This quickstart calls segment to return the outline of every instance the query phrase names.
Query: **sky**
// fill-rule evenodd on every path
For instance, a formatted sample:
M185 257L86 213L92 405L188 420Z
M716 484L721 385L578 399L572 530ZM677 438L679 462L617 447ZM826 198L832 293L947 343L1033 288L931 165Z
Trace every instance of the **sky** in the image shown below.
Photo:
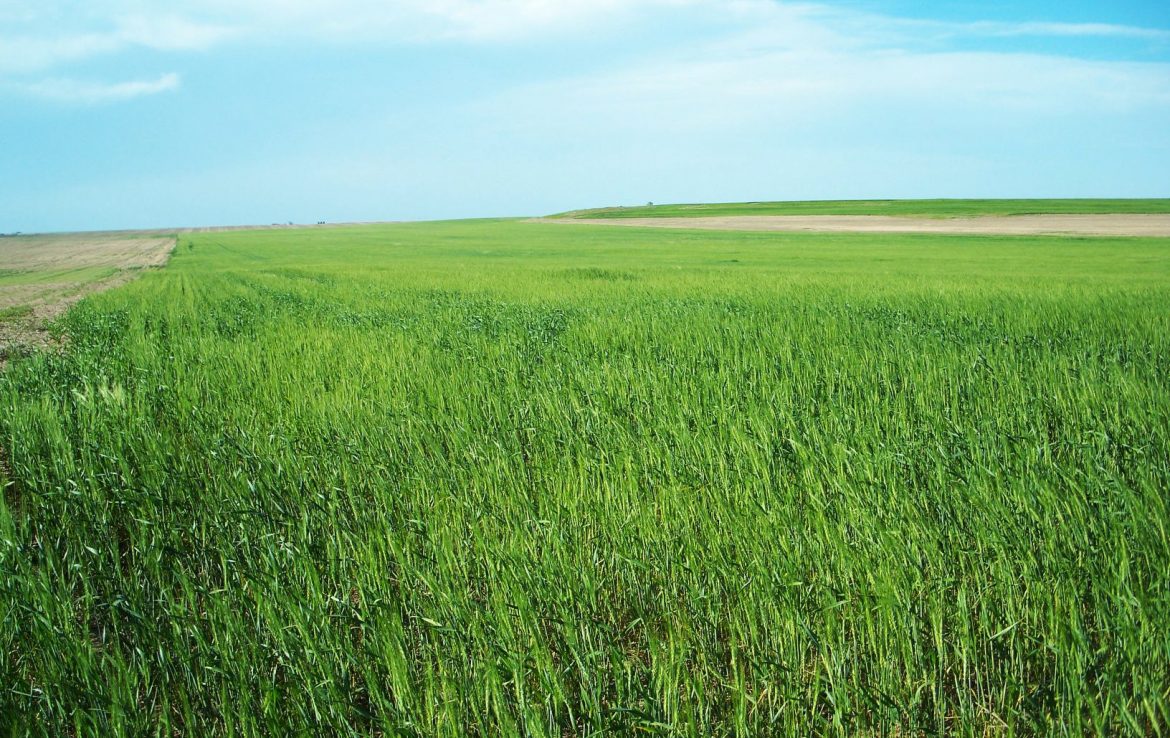
M1170 197L1170 4L1163 0L962 0L924 3L905 0L256 0L0 0L0 232L15 232L537 215L593 206L677 202L934 197Z

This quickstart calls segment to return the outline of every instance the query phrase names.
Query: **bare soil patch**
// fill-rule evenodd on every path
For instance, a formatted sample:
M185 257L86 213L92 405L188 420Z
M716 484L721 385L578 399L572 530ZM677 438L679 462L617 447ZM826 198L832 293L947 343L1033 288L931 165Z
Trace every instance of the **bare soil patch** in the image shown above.
M149 233L91 233L0 237L0 370L11 353L49 347L54 343L45 326L75 303L92 293L121 285L133 279L141 269L164 266L177 242L175 236Z
M593 219L536 219L536 222L571 224L579 223L597 225L739 231L789 231L834 232L1017 235L1170 237L1170 214L1079 214L1057 215L1052 214L947 218L923 218L853 215L805 216L739 216Z

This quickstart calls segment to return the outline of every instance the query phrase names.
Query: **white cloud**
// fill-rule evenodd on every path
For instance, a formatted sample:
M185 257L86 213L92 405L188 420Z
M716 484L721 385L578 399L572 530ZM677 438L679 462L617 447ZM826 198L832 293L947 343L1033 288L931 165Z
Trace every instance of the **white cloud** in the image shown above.
M110 84L97 82L89 82L70 79L49 79L23 85L20 88L27 94L44 99L67 104L88 105L128 100L175 90L179 88L181 81L179 74L170 73L161 76L155 80L131 81Z
M649 10L709 4L712 0L395 0L178 0L162 11L130 0L93 0L79 13L63 0L45 0L39 7L8 10L0 4L0 21L10 14L13 20L7 32L0 30L0 68L25 68L73 61L83 56L137 46L168 50L202 49L231 38L250 39L289 38L354 42L371 41L418 42L448 40L482 42L509 41L547 34L584 32L608 23L621 23ZM28 61L19 61L30 50L34 52ZM21 34L15 26L27 26Z
M193 0L185 4L193 17L217 19L257 36L281 35L328 41L348 41L379 40L403 42L452 41L489 42L510 41L553 34L589 32L606 24L626 22L649 10L678 8L706 4L712 0L399 0L389 3L379 0L245 0Z
M1170 30L1101 23L1013 22L987 21L965 22L891 16L843 8L827 4L775 2L771 0L743 0L737 4L741 13L751 20L756 35L764 42L774 42L779 36L788 45L823 48L851 45L915 48L928 47L958 39L1020 38L1037 37L1079 39L1100 38L1143 40L1159 44L1170 42Z
M653 136L657 133L729 133L767 126L776 136L817 127L830 127L880 114L892 119L900 116L906 129L925 127L934 118L948 121L952 129L975 130L980 122L1006 129L1015 122L1160 111L1170 114L1170 63L1089 60L1030 53L934 51L899 47L897 35L878 43L868 33L842 33L839 25L826 26L806 10L779 10L785 20L668 57L617 70L515 88L479 105L477 110L502 128L533 133L552 130L564 135Z
M923 36L950 38L958 36L1009 37L1041 36L1142 38L1158 42L1170 40L1170 31L1101 23L1003 22L957 23L903 19L839 8L834 5L767 0L394 0L176 0L161 10L139 0L91 0L81 12L65 0L43 0L34 7L24 3L0 3L0 20L12 19L0 33L0 72L40 70L138 46L167 51L206 49L232 39L243 41L292 39L334 43L371 41L409 43L448 41L487 43L604 33L606 28L687 16L726 25L729 19L770 32L778 29L794 39L793 28L803 31L802 45L812 45L828 39L879 40L912 43Z
M166 51L195 51L204 50L240 34L241 30L227 24L194 20L177 15L157 15L139 14L119 17L117 24L116 38L126 44Z
M1114 106L1165 94L1167 68L1163 65L1114 65L1027 54L948 53L954 38L1083 37L1142 39L1159 44L1170 39L1170 31L1100 23L1002 22L955 23L890 17L821 4L754 0L347 0L176 0L161 11L142 0L91 0L81 12L66 0L43 0L35 6L0 0L0 19L14 19L0 28L0 75L35 75L136 48L169 52L209 50L225 43L406 43L453 42L483 44L605 35L606 29L682 18L716 28L708 42L629 70L556 84L551 95L569 86L579 90L576 99L600 98L609 108L625 97L632 108L649 110L674 98L705 101L691 119L757 114L763 109L798 117L804 105L824 106L848 96L883 94L933 96L942 100L974 100L1025 105L1067 100L1075 90ZM26 85L27 89L61 87L60 81Z
M232 36L236 31L224 26L196 22L176 16L135 15L118 18L110 30L95 32L26 33L22 35L4 35L0 31L0 73L33 73L137 47L165 51L187 51L208 49Z
M433 14L447 29L442 34L447 37L475 40L510 40L545 33L590 31L598 25L628 22L639 13L649 11L668 12L673 9L700 4L686 0L640 0L633 2L626 0L484 0L480 2L465 0L445 0L441 2L419 3L427 12Z
M992 36L1043 36L1066 37L1140 38L1162 41L1170 40L1170 31L1159 29L1100 23L1071 23L1037 22L1009 23L979 22L966 24L966 28L974 33Z
M0 37L0 73L25 73L38 71L112 52L120 48L121 44L115 37L103 34L76 34L47 37Z

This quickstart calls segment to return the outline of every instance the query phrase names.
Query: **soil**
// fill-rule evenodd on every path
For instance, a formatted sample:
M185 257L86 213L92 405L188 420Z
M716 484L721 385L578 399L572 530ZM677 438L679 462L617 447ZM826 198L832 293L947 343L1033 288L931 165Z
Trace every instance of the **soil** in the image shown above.
M923 218L853 215L806 216L739 216L595 219L535 219L535 222L621 226L746 231L783 231L953 234L1170 237L1170 214L1115 214L1071 215L1028 215L945 218Z

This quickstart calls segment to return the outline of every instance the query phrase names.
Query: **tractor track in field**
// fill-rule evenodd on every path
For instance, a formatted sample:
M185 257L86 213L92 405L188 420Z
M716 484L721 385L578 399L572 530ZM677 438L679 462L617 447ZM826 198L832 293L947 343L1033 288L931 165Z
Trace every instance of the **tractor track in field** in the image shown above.
M1170 237L1170 214L1038 214L941 218L868 215L783 215L600 218L540 218L531 222L730 231L782 232L815 232L952 234L969 235Z

